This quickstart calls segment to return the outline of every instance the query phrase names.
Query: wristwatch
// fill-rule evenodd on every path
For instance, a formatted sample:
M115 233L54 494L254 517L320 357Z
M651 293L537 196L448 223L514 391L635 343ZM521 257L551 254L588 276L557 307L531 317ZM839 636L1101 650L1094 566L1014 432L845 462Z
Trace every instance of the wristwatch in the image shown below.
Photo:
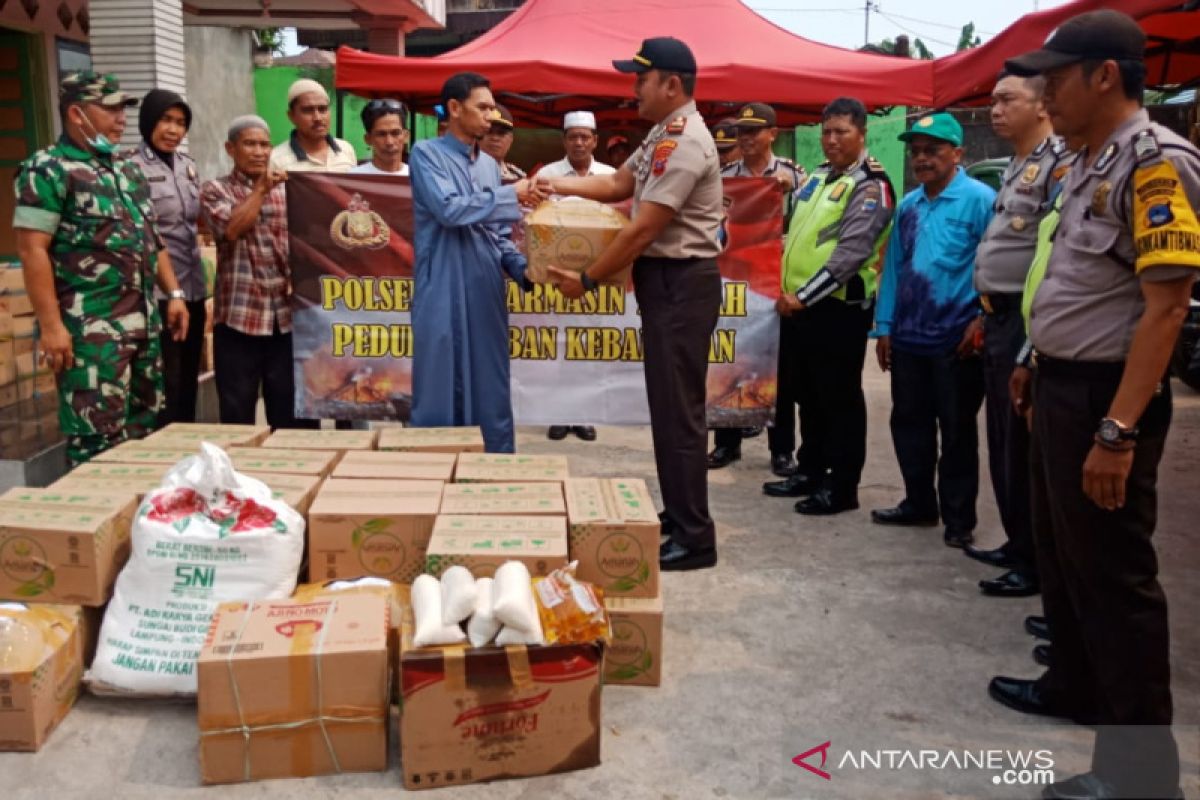
M1106 417L1102 419L1096 434L1097 440L1102 444L1115 447L1122 445L1123 443L1136 441L1138 433L1138 428L1125 426L1118 420Z
M592 291L597 287L598 283L585 272L580 273L580 281L585 291Z
M176 289L171 291L167 295L169 300L173 300L177 299L186 301L186 294L184 290L180 289Z

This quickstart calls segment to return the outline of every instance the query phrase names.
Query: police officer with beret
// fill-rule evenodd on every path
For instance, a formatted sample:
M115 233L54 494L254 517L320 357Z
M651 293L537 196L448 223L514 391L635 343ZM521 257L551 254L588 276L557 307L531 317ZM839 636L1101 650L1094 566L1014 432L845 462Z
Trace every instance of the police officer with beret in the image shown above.
M1042 97L1044 81L1040 76L1026 77L1003 74L992 92L991 120L996 134L1011 143L1016 151L1001 179L1001 185L993 207L995 212L976 254L975 284L984 313L984 367L987 433L990 473L1001 522L1008 539L1001 547L987 551L968 544L963 550L971 559L1008 570L996 578L979 582L981 591L988 596L1026 596L1038 593L1029 498L1029 433L1025 418L1017 413L1009 399L1009 383L1026 336L1021 310L1022 291L1034 256L1040 222L1049 213L1061 176L1069 165L1071 157L1064 142L1054 135Z
M1060 26L1041 49L1009 61L1005 67L1016 75L1044 75L1046 105L1056 132L1084 143L1063 187L1059 222L1042 282L1033 300L1030 322L1036 365L1033 394L1033 510L1038 564L1046 617L1055 638L1048 671L1036 681L994 677L988 691L1001 703L1028 713L1082 717L1098 724L1091 771L1047 787L1044 798L1177 797L1180 765L1173 735L1167 607L1152 541L1157 511L1156 477L1172 414L1167 362L1187 310L1191 288L1200 267L1200 150L1150 119L1143 105L1145 35L1133 19L1114 10L1081 14Z
M545 178L540 183L542 191L587 197L606 203L634 197L632 221L582 275L555 268L556 281L565 296L577 298L633 260L635 289L642 314L645 374L657 470L664 506L660 567L665 570L687 570L714 566L717 562L715 527L708 508L705 450L706 446L705 405L708 351L719 313L721 290L718 231L722 213L722 186L716 146L693 101L697 66L689 46L672 37L646 39L633 59L613 62L617 70L637 75L634 87L640 117L656 123L637 150L613 175Z

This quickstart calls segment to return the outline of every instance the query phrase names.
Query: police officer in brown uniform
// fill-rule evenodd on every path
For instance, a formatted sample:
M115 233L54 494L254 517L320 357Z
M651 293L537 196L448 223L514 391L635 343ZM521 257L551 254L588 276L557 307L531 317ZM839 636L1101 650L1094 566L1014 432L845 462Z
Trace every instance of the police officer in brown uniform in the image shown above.
M990 473L1001 522L1008 539L1000 548L984 550L968 544L963 550L969 557L1007 571L996 578L979 582L982 593L991 596L1026 596L1038 593L1029 497L1029 434L1026 420L1014 410L1009 394L1009 382L1026 337L1021 305L1023 289L1036 250L1040 221L1050 212L1060 178L1071 160L1064 142L1054 135L1042 98L1043 78L1002 75L993 90L991 115L994 132L1012 144L1016 153L1003 174L994 206L994 214L976 254L975 284L984 312L983 366L985 379L987 436Z
M620 233L583 276L555 268L556 280L566 297L578 297L634 259L634 281L642 317L645 374L658 476L665 508L660 564L665 571L712 567L717 560L714 524L708 510L705 456L706 441L705 400L708 351L719 313L721 285L716 258L720 251L718 232L722 210L722 191L717 149L693 99L697 68L691 49L675 38L645 39L638 54L626 61L613 61L619 72L634 73L639 117L656 123L634 154L612 175L542 179L542 191L583 196L608 203L634 197L633 222Z
M1088 718L1098 724L1091 771L1047 787L1044 798L1178 797L1179 757L1173 734L1167 606L1152 540L1157 512L1156 477L1172 414L1167 363L1187 310L1190 290L1200 267L1200 152L1185 139L1152 122L1142 106L1145 36L1134 20L1118 11L1102 10L1079 15L1060 26L1041 49L1006 63L1013 74L1044 74L1045 102L1056 132L1084 143L1064 183L1060 218L1043 281L1034 298L1030 320L1036 363L1033 397L1033 507L1038 566L1046 616L1054 637L1048 671L1036 681L996 677L988 688L994 699L1023 712Z

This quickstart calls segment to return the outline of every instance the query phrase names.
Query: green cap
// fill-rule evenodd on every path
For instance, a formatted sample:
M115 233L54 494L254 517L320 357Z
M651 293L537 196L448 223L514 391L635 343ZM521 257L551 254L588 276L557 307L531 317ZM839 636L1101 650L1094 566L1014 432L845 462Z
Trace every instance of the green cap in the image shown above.
M961 146L963 141L963 129L957 120L949 113L941 112L922 117L908 130L899 134L898 138L902 141L909 142L916 136L922 135L946 141L957 147Z
M96 103L110 107L117 106L131 107L138 104L138 98L122 91L118 80L113 74L101 74L91 70L85 70L69 74L60 84L60 101L66 103Z

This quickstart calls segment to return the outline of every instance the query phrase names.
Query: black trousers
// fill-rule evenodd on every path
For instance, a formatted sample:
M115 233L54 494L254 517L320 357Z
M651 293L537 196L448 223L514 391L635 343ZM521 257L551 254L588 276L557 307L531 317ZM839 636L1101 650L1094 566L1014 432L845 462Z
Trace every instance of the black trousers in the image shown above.
M295 397L292 334L276 331L270 336L247 335L224 324L214 326L214 363L221 423L254 424L256 405L261 390L268 422L272 428L318 428L320 420L298 420L294 415Z
M777 391L773 424L767 431L769 449L772 455L789 454L796 449L796 408L797 400L794 394L794 382L787 378L788 369L802 343L797 338L794 331L785 324L786 320L781 320L777 364ZM714 447L740 448L743 438L740 428L719 428L714 430Z
M705 453L707 444L706 413L706 379L711 338L718 319L721 299L720 275L715 259L679 260L642 257L635 262L633 276L642 317L644 367L657 472L666 515L674 523L672 537L689 549L715 548L715 527L709 512Z
M1054 634L1050 668L1040 681L1051 697L1071 707L1096 709L1099 725L1093 755L1093 770L1119 787L1121 797L1173 797L1179 780L1179 754L1169 727L1172 721L1167 602L1158 578L1158 564L1151 538L1156 525L1158 468L1171 418L1169 383L1152 400L1138 424L1140 431L1123 508L1109 512L1096 505L1082 492L1082 470L1100 420L1107 414L1125 365L1056 361L1039 356L1034 388L1034 421L1032 487L1035 541L1045 614ZM1157 726L1133 729L1121 726Z
M978 491L978 439L976 418L984 397L982 366L978 358L959 359L953 351L937 356L919 355L892 347L891 382L893 405L890 421L894 447L905 485L907 505L922 515L933 516L939 512L946 527L965 532L973 531L977 522L975 505Z
M1003 302L994 303L996 313L985 316L983 365L986 393L986 423L990 473L1001 522L1008 539L1003 549L1016 564L1017 571L1036 576L1029 490L1029 431L1025 419L1014 411L1009 392L1009 382L1017 356L1025 340L1024 320L1020 310L1021 295L1003 295Z
M867 341L873 318L871 307L847 304L835 298L828 298L782 321L793 339L805 345L796 348L785 374L791 386L789 391L799 404L801 443L797 458L800 473L813 478L824 476L825 486L837 497L855 498L866 458L867 410L862 380Z
M160 337L164 376L165 404L159 418L159 426L177 422L195 422L199 372L207 316L205 302L201 300L186 302L189 319L189 325L186 338L181 342L174 341L166 325L167 313L167 301L159 301L160 312L164 327Z

